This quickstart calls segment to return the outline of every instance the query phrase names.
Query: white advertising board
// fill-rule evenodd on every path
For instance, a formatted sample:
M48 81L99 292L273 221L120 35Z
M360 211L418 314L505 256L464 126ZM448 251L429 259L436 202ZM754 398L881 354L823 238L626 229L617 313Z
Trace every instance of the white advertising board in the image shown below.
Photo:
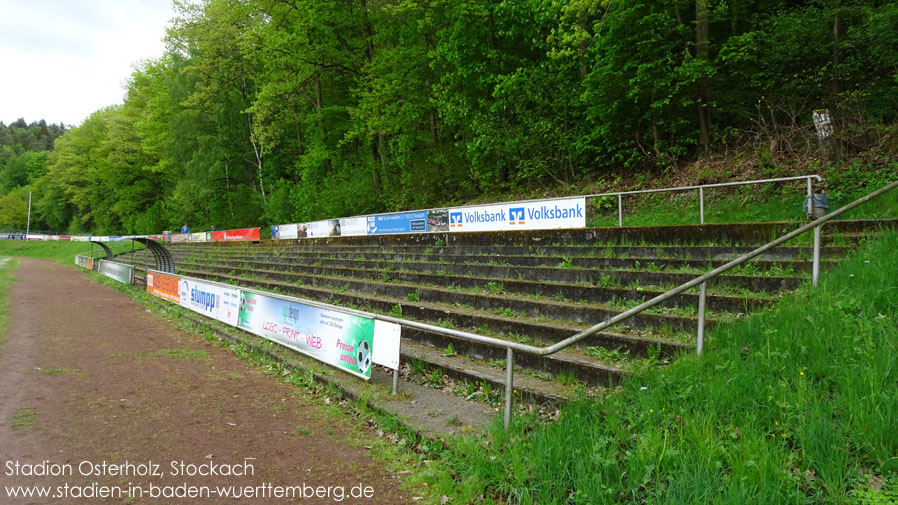
M179 282L180 297L179 301L180 305L193 311L218 320L233 326L237 326L240 297L239 290L202 282L192 279L181 278Z
M535 202L500 204L449 209L449 232L457 232L507 231L570 228L585 228L585 197L569 199Z
M367 235L367 219L364 217L357 217L353 218L344 218L339 220L340 226L340 236L356 236Z

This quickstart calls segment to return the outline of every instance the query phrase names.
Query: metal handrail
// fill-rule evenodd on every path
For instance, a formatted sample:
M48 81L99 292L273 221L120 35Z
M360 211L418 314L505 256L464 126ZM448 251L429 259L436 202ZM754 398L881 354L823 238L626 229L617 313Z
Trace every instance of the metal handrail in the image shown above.
M504 347L506 351L505 424L506 428L510 425L513 396L513 351L542 356L554 354L598 332L630 318L694 287L700 286L697 352L700 356L703 349L706 296L706 282L764 253L769 250L810 230L814 230L813 286L817 285L820 256L820 229L822 225L840 215L898 186L898 180L818 219L810 222L785 235L732 260L727 263L619 314L547 347L539 347L442 327L359 310L346 308L285 295L264 292L252 289L240 288L249 291L262 293L266 295L374 319L490 345ZM394 370L393 383L394 393L397 386L398 371Z
M758 256L775 247L812 229L815 235L813 283L816 287L819 269L820 227L828 221L898 186L898 180L834 211L729 262L670 290L548 347L539 347L435 326L381 315L369 316L410 327L427 330L481 343L505 347L507 351L505 401L505 427L510 426L513 385L513 350L539 356L551 355L568 347L587 337L636 315L690 289L700 285L698 337L697 342L697 354L701 354L704 341L704 319L706 296L706 282Z
M790 181L807 180L808 188L808 197L813 198L813 181L821 182L822 178L817 174L800 176L720 183L642 190L566 196L540 199L515 200L511 201L462 205L458 206L448 206L444 208L460 209L496 205L507 205L537 202L547 202L577 198L601 198L618 196L618 226L622 226L622 196L666 192L699 190L700 200L700 223L704 225L704 189ZM433 208L402 211L388 212L350 216L338 219L353 219L400 213L410 213L434 210Z

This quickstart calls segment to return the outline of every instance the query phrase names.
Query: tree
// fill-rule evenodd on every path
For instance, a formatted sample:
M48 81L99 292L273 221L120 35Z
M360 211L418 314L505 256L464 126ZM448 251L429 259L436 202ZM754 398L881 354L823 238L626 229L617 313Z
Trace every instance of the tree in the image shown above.
M25 229L27 218L27 203L20 197L12 192L0 197L0 228L8 229L21 230Z

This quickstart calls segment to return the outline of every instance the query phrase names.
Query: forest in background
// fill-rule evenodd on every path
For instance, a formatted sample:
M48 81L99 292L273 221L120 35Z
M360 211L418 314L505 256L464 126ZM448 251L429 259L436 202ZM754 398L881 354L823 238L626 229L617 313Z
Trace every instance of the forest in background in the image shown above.
M723 169L723 177L740 178L740 166L762 166L770 171L829 172L847 164L881 167L898 153L898 3L886 1L699 0L666 2L645 0L207 0L175 2L178 13L167 30L165 55L135 66L123 103L96 111L75 128L18 121L0 132L0 227L21 228L18 202L33 192L32 228L74 233L155 233L188 222L195 229L256 226L477 201L595 191L622 178L640 181L668 177L698 160ZM827 156L820 157L811 112L819 108L831 111L836 141Z

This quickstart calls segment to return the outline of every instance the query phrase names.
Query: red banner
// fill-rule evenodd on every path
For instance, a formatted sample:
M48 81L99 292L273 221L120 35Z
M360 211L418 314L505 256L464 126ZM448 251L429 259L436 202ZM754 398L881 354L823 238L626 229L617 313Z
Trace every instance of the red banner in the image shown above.
M246 229L228 230L211 232L211 239L213 242L236 241L260 241L260 228L250 228Z
M71 241L71 236L67 235L60 235L58 239L60 241Z

